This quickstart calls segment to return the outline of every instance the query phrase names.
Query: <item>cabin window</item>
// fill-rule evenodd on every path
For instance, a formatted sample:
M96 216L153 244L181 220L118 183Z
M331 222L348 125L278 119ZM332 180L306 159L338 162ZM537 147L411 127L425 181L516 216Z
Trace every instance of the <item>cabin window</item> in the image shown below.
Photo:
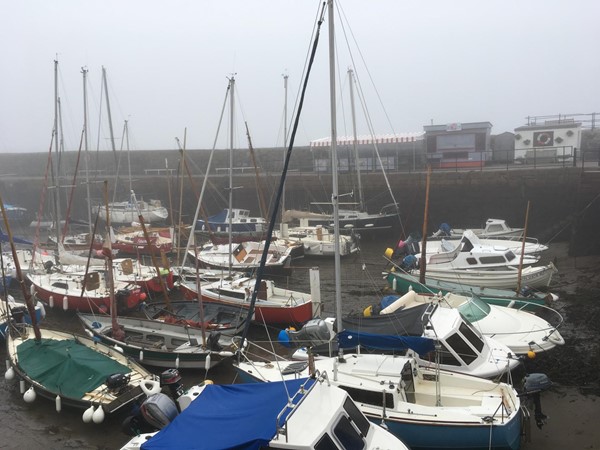
M446 341L451 348L455 351L464 362L468 365L477 359L477 354L459 334L455 333L449 337Z
M440 364L448 365L453 366L461 366L462 364L454 355L454 354L450 352L443 342L442 344L441 342L441 349L439 354Z
M472 257L469 257L465 259L469 265L477 265L477 259Z
M356 425L359 430L363 436L367 436L369 430L370 424L368 420L360 411L354 402L351 398L347 398L344 403L344 408L348 414L350 418Z
M492 256L481 256L479 261L483 264L504 264L508 261L504 259L504 256L499 255L496 255Z
M504 226L503 228L502 224L489 224L487 228L488 232L500 232L504 231Z
M505 258L506 256L507 261L511 261L515 259L516 259L516 255L511 251L509 251L505 253Z
M239 223L246 223L247 220L245 219L240 218L239 221Z
M334 428L334 433L344 449L349 450L360 450L365 448L365 442L363 438L353 426L348 417L342 416Z
M224 289L217 289L218 294L224 296L226 296L239 299L245 299L246 297L244 292L229 291Z
M459 330L460 332L471 344L475 348L480 352L483 349L484 343L471 327L465 322L460 325Z
M375 406L382 407L383 405L383 398L385 397L386 408L393 408L394 403L392 393L387 393L383 394L382 392L366 390L364 389L353 388L345 386L338 386L345 390L355 402L367 404Z
M52 286L59 289L63 289L68 290L68 284L64 282L56 282L52 284Z
M489 305L474 295L470 300L458 307L459 311L468 322L473 323L484 318L489 314L490 310L490 305Z
M335 443L329 434L325 433L317 443L315 446L315 450L339 450L339 448ZM271 448L270 445L269 448Z

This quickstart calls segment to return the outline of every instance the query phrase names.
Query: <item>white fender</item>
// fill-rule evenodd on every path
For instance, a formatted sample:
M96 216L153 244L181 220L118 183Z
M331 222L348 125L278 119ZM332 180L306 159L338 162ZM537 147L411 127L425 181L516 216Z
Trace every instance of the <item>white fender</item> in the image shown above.
M41 302L37 302L38 306L39 305L41 315L40 313L40 315L43 320L46 316L46 312L44 304Z
M54 297L51 295L49 298L49 306L52 308L54 308Z
M143 350L140 350L139 355L139 360L142 361L143 361L144 357L144 353Z
M25 386L26 388L25 380L20 380L19 384L21 396L26 391Z
M61 398L60 395L57 395L55 399L55 403L56 409L57 412L61 412L62 406Z
M32 403L35 401L36 397L36 393L33 387L31 387L23 394L23 398L26 403Z
M210 369L211 365L211 355L209 354L208 353L205 359L205 370L208 371Z
M84 423L90 423L92 420L92 418L94 410L94 406L92 404L90 407L85 410L82 416L82 419Z
M63 310L66 311L68 310L68 298L69 297L65 296L63 298Z
M148 397L155 394L160 393L162 389L160 385L160 382L156 380L145 380L140 383L140 386L145 395Z
M179 368L179 363L180 361L179 356L177 356L175 362L175 367L178 368Z
M6 370L5 375L5 379L9 381L14 379L15 377L15 372L13 368L14 367L10 367Z
M93 412L92 419L95 424L99 424L103 422L105 418L105 414L103 409L101 405L99 405L97 409Z
M123 348L119 346L116 343L113 347L115 350L122 354L124 353L124 352Z

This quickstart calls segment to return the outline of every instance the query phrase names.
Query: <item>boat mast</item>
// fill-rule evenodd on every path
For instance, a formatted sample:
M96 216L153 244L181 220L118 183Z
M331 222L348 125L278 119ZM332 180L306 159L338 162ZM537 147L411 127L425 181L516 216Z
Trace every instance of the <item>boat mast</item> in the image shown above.
M41 341L42 339L40 330L36 319L35 306L32 300L32 296L30 291L26 285L21 269L17 253L7 215L1 195L0 196L0 208L4 224L11 248L17 278L24 298L34 331L36 341Z
M228 223L228 234L229 250L228 263L229 275L232 271L232 223L233 187L233 158L234 116L234 93L235 79L233 75L230 80L230 134L229 138L230 142L229 167L229 200Z
M365 211L365 207L363 197L363 193L361 177L360 162L357 145L357 140L356 117L355 110L354 89L354 85L355 81L353 69L349 67L348 71L350 90L351 114L352 119L353 135L353 147L355 162L357 176L358 188L358 195L359 205L360 211Z
M329 39L329 59L330 91L330 108L331 130L332 196L334 231L334 241L335 293L336 319L338 331L341 331L342 321L341 282L340 234L339 219L338 189L337 138L336 109L335 57L334 26L334 11L333 0L327 0L328 11ZM343 359L343 352L340 347L339 354L339 358Z
M57 245L60 241L60 218L61 214L60 201L60 178L59 174L60 166L60 157L59 138L58 119L59 115L58 102L58 60L54 60L54 141L56 156L56 173L53 165L51 165L51 171L52 183L55 190L53 199L54 203L55 225L56 239Z
M284 83L284 113L283 126L284 124L283 141L284 149L283 162L285 163L286 156L287 150L287 138L288 132L287 128L288 90L288 80L289 76L286 74L283 75ZM285 180L282 195L281 209L282 219L283 224L283 215L285 212Z
M107 106L108 124L109 122L110 139L112 151L116 159L116 150L114 136L112 121L110 106L107 84L106 70L104 66L102 68L102 76L105 93L106 104Z
M92 233L91 206L89 176L89 158L88 135L88 122L87 99L87 75L88 71L86 67L82 67L83 81L83 101L84 123L83 125L84 129L85 170L86 180L87 209L90 240L93 241L94 237Z

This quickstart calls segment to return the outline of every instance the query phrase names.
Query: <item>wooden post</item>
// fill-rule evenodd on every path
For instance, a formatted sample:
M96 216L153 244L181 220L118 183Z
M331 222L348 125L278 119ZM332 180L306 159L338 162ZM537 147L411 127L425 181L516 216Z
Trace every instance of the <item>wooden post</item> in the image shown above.
M516 293L518 295L521 289L522 273L523 262L525 249L526 240L528 223L528 218L530 206L530 201L528 201L527 205L525 223L524 228L524 232L522 240L521 252L519 265L518 276L517 286Z
M425 284L426 264L426 250L427 238L428 216L429 191L430 185L431 167L432 166L428 165L427 177L426 182L426 192L424 213L422 233L422 243L420 263L420 270L419 281L421 284Z

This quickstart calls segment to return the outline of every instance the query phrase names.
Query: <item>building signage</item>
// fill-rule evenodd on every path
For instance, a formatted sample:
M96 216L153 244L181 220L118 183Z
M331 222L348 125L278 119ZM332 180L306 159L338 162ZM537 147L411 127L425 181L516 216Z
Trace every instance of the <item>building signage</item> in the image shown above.
M540 132L533 132L533 143L534 147L550 147L554 146L554 131L542 131Z
M450 123L446 125L446 131L461 131L462 129L461 123Z

